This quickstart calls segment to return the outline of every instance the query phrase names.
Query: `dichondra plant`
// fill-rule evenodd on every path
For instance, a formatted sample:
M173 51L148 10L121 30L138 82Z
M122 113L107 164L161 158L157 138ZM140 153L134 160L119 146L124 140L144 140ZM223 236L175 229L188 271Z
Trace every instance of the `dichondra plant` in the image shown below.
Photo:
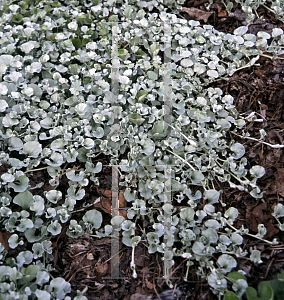
M187 275L192 265L198 265L198 275L206 279L216 294L224 295L228 284L227 274L236 269L240 260L249 259L254 263L261 263L260 253L255 249L249 256L241 248L244 234L263 240L266 230L260 223L258 235L251 235L246 228L234 228L234 222L238 216L238 210L222 202L222 192L215 187L216 180L226 183L231 187L248 192L253 198L262 199L263 195L256 182L265 174L264 168L257 165L248 169L244 145L234 140L227 142L228 133L250 139L245 130L246 118L239 116L232 95L224 94L221 89L208 87L209 83L229 76L241 69L251 67L263 56L277 57L283 53L284 34L281 28L274 28L271 34L259 31L257 36L247 33L248 26L238 27L233 34L226 34L193 20L187 21L176 16L176 1L127 1L120 3L113 1L26 1L14 3L0 2L0 141L1 185L0 204L1 228L11 233L8 243L10 248L16 249L27 241L32 244L32 251L19 252L17 259L5 258L5 250L1 247L0 288L4 299L9 299L8 290L16 297L52 299L69 299L70 285L62 278L50 279L48 266L53 262L51 240L60 235L63 226L67 225L67 235L72 238L87 234L98 237L109 236L122 230L122 243L133 248L131 264L134 279L138 276L134 262L135 248L140 241L147 241L149 253L162 252L168 280L176 256L187 258ZM118 167L120 175L120 186L125 189L124 196L128 203L127 218L115 216L110 223L101 229L102 213L95 209L90 209L85 197L85 189L90 182L98 186L98 175L102 169L102 163L94 160L101 152L110 156L110 164ZM37 190L43 183L31 188L29 176L43 170L49 177L49 185L54 188L37 196ZM150 217L152 228L145 228L140 237L136 225L137 219ZM78 200L84 202L84 214L81 220L71 219ZM64 196L58 188L62 175L66 175L69 186ZM278 219L284 216L282 205L278 204L273 215L277 220L282 231L283 225ZM246 283L237 280L233 287L241 296ZM174 202L170 203L165 199L169 186ZM174 203L185 204L178 212ZM220 204L224 209L224 215L215 208ZM78 291L77 300L87 298ZM152 13L154 7L164 11ZM166 45L170 40L170 55ZM120 160L120 154L126 154L126 158ZM165 82L168 75L171 83Z

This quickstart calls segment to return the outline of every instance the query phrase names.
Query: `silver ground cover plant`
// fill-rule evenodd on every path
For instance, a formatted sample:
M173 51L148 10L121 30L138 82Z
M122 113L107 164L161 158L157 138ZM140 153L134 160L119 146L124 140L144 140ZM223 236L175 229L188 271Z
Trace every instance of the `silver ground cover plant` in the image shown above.
M257 36L247 33L248 26L238 27L232 35L219 32L209 25L201 26L198 22L177 17L176 1L123 1L69 1L64 4L57 1L26 1L12 3L0 2L0 161L5 170L0 179L1 190L0 199L1 228L10 232L9 247L15 249L26 241L32 244L32 251L21 251L15 259L6 257L7 252L1 245L0 289L3 299L19 298L28 299L69 299L70 285L62 278L50 279L53 258L50 240L60 234L63 224L68 224L67 235L73 238L86 234L98 237L111 236L122 230L122 243L133 248L131 266L133 277L137 277L134 261L136 245L140 242L147 242L149 253L160 252L169 274L176 256L187 258L187 275L191 267L198 268L198 275L207 279L215 294L223 295L227 290L226 274L238 268L238 262L247 258L256 263L261 263L260 251L256 250L248 253L242 251L243 235L251 235L246 228L234 228L234 221L238 216L238 210L233 207L226 208L224 215L216 210L217 204L226 207L222 200L222 191L215 187L214 180L226 183L231 187L248 192L253 198L262 199L263 195L256 181L265 174L264 168L257 165L248 170L244 146L234 140L228 141L228 133L253 140L244 130L247 121L257 120L254 113L238 115L232 95L224 95L221 89L208 87L210 82L227 78L239 70L256 64L260 56L270 52L272 58L283 53L284 36L281 28L274 28L271 34L259 31ZM93 161L101 152L110 156L110 164L118 166L121 186L125 191L124 196L128 203L127 220L120 216L114 217L109 225L102 228L102 214L84 199L85 189L91 181L98 186L102 163ZM32 190L41 188L43 183L31 188L28 175L46 169L52 189L41 196ZM71 219L78 201L84 201L85 213L81 220ZM58 189L60 176L66 172L69 184L65 198ZM166 200L167 187L166 182L170 183L170 192L176 203L187 202L187 206L178 211L171 202ZM144 228L142 234L135 226L140 218L148 218L153 229ZM283 206L279 204L275 209L274 215L282 231ZM234 286L240 299L245 291L246 285L240 281ZM260 224L256 239L263 239L266 229ZM171 56L166 58L166 45L169 35ZM75 296L76 300L85 300L84 291ZM170 76L170 88L166 92L165 79ZM159 7L160 13L151 13L153 7ZM261 129L259 141L265 138L265 132ZM127 151L127 159L118 158ZM166 277L168 284L172 286L170 278ZM277 240L265 242L276 244Z

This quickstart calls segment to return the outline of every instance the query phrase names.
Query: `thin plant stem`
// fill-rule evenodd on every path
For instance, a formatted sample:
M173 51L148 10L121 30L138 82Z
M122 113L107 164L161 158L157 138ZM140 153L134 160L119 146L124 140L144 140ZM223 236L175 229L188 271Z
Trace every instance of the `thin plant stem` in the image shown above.
M284 148L284 145L277 144L275 145L268 143L252 137L248 137L239 135L233 132L230 132L233 134L239 137L248 139L259 142L260 143L261 143L276 149L280 148Z
M167 149L165 150L171 153L177 157L181 160L188 165L189 165L190 168L194 171L196 171L193 166L188 163L188 162L178 155L171 151Z
M41 168L35 169L31 169L24 172L25 173L37 171L43 170L49 168L47 167L43 167Z
M196 143L192 140L191 140L181 132L181 130L174 127L169 124L167 125L169 126L173 129L177 130L191 145L196 145Z
M76 169L80 167L80 165L76 167L74 167L68 170L62 174L58 176L55 180L50 183L49 187L51 187L51 186L54 182L65 174L71 171L72 170Z
M249 233L244 233L244 234L254 238L258 239L271 245L274 245L274 243L272 242L257 236ZM236 231L238 231L238 229L237 229L228 222L226 220L227 225L231 228Z
M263 54L258 54L261 56L272 59L275 57ZM284 58L282 57L278 57L275 59L280 59L284 60Z

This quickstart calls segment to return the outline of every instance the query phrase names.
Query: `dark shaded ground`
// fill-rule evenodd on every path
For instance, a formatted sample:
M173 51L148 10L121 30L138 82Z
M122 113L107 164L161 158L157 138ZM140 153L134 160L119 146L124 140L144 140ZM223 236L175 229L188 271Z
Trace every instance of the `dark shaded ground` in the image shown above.
M81 290L87 286L89 291L85 294L90 300L101 299L119 299L128 300L151 299L163 291L169 289L161 278L163 273L163 262L158 254L148 255L147 247L140 242L135 251L135 261L138 278L133 280L130 268L131 254L132 249L120 244L120 276L125 279L107 279L111 274L110 266L111 248L109 238L98 239L90 236L83 236L77 239L71 239L65 234L68 223L61 235L54 242L54 275L63 277L72 284L72 299L77 289ZM275 226L276 222L271 215L276 204L283 201L284 193L284 160L283 149L274 149L254 141L238 139L245 147L249 166L258 164L266 168L266 175L258 181L258 185L265 193L264 198L266 202L256 201L248 193L237 191L219 183L219 188L223 190L222 201L226 203L227 207L234 206L239 210L240 214L234 225L239 228L243 225L253 233L257 233L257 225L261 223L265 225L268 231L266 238L270 239L277 238L281 243L276 246L271 246L255 239L245 236L243 250L257 249L261 251L263 263L257 266L249 262L239 264L240 268L249 273L248 280L249 285L255 287L260 281L276 278L277 274L284 270L284 240L283 233ZM240 113L246 115L254 110L263 122L251 122L246 129L252 137L259 138L259 129L263 128L268 134L265 141L274 144L283 144L283 138L284 124L283 120L284 102L284 60L273 61L263 57L257 62L261 65L242 70L233 75L229 81L221 81L211 84L234 96L237 109ZM194 267L191 268L187 281L183 281L186 271L186 261L178 258L173 268L173 278L174 290L159 295L160 299L218 299L211 291L205 279L201 280L196 274ZM105 167L100 174L100 188L90 185L86 189L86 195L84 199L91 203L100 196L102 203L96 206L103 213L105 225L110 223L111 183L111 167ZM206 24L212 24L218 30L232 33L234 29L242 25L244 20L239 6L234 6L235 17L228 17L221 2L216 1L211 7L211 13ZM258 14L265 17L265 22L258 22L250 27L250 32L255 33L261 30L269 32L275 27L284 27L282 23L276 20L273 14L260 7ZM45 180L45 191L48 186L47 172L43 170L34 174L30 173L30 181L32 186ZM193 7L203 10L205 1L188 1L185 7ZM68 187L67 177L63 175L60 179L60 189L64 195ZM102 155L96 159L106 165L110 160ZM80 220L85 212L81 211L75 214L73 218ZM146 224L141 222L140 226L145 228ZM186 18L188 13L180 13ZM220 206L220 211L225 210ZM77 211L82 207L78 206Z

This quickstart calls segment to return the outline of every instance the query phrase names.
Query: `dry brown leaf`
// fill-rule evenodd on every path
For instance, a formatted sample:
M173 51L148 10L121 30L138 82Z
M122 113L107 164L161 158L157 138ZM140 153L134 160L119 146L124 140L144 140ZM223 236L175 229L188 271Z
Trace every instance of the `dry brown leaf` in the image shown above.
M247 17L247 15L240 9L236 9L234 12L234 16L237 20L241 21L245 21Z
M147 277L146 280L145 278L147 288L151 290L154 288L154 284L148 281Z
M110 190L100 190L100 191L102 195L103 196L107 198L111 198L112 196L112 191Z
M214 12L208 12L195 8L192 7L190 8L183 7L182 10L182 11L186 12L189 16L191 18L194 20L199 21L203 20L206 24L207 23L209 18L213 13Z
M284 178L284 169L278 169L276 174L275 175L276 178L275 183L277 192L283 197L284 197L284 184L283 186Z
M227 11L226 10L222 10L221 5L220 7L217 3L218 13L218 17L220 18L228 16L227 15Z
M10 232L6 231L0 231L0 242L4 247L6 251L9 251L10 247L9 249L8 239L10 238L11 234Z
M88 253L86 258L88 259L86 260L94 260L94 257L92 253Z
M99 202L95 204L94 205L95 208L101 208L102 210L110 215L112 215L112 191L110 190L100 190L100 191L102 195L100 202ZM120 191L119 194L118 204L120 209L119 211L119 215L125 217L123 218L127 219L127 211L128 210L124 209L127 205L127 202L124 197L124 191Z
M95 285L97 288L99 290L105 287L106 284L102 284L98 282L95 282Z
M258 232L258 225L263 223L267 230L267 232L265 236L266 239L270 239L280 231L271 223L272 217L269 211L268 205L267 202L258 205L248 206L246 212L246 224L247 226L251 231Z
M107 262L106 264L97 263L96 266L96 270L99 274L103 275L107 274L108 270L108 266Z

